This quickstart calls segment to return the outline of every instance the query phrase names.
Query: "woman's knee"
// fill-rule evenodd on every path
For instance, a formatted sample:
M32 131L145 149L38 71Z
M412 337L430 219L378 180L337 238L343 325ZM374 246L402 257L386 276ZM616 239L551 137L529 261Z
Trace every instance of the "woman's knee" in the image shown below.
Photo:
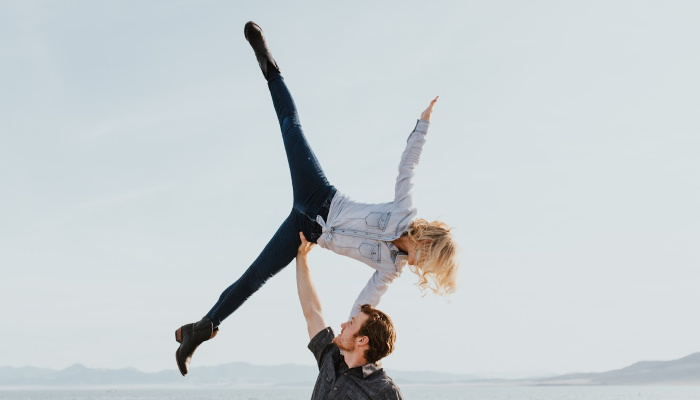
M243 284L246 290L245 291L252 294L262 287L270 277L270 274L264 271L257 269L253 269L246 273L242 280L242 284Z

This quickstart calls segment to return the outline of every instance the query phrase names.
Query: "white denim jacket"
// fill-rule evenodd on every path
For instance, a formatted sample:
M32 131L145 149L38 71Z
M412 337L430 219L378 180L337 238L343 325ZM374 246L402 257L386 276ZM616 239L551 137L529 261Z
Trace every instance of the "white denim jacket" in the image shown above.
M399 276L407 261L407 256L391 243L409 229L409 225L418 212L413 206L412 196L413 180L427 132L429 121L418 120L415 128L408 138L406 147L402 155L395 187L395 197L392 202L376 204L358 203L338 191L331 201L327 222L319 215L316 219L322 228L322 234L317 242L322 247L363 262L376 270L358 297L351 311L351 317L360 311L361 304L376 306L392 281Z

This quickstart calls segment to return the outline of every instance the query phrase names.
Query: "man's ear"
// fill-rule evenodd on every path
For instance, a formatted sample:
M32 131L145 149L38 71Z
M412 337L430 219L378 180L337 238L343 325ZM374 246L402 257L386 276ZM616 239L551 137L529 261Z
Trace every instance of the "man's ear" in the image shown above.
M358 344L363 345L368 345L369 343L369 337L365 336L361 336L359 339Z

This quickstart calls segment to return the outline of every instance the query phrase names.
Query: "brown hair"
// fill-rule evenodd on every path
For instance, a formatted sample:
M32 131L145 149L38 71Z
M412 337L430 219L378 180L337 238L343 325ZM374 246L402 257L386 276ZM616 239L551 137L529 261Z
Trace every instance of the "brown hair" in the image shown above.
M456 291L456 283L458 266L457 261L457 246L452 236L450 227L445 223L438 221L429 222L420 218L412 221L407 234L410 240L417 243L416 266L411 266L411 270L417 274L419 279L417 284L421 290L429 289L439 295L448 295Z
M368 362L372 363L376 363L383 358L390 354L394 349L394 345L396 338L394 326L390 318L384 313L376 309L369 304L361 305L361 311L369 317L358 331L356 335L367 336L369 339L369 346L364 355Z

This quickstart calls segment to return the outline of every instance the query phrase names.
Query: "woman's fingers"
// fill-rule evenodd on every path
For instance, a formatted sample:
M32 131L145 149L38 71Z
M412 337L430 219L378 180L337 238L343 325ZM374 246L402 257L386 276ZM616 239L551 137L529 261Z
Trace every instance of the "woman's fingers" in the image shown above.
M430 103L426 111L432 112L432 109L437 101L439 97L440 96L436 96Z
M428 121L429 121L431 116L433 107L438 99L439 97L440 96L436 96L430 103L429 105L421 115L421 119Z

